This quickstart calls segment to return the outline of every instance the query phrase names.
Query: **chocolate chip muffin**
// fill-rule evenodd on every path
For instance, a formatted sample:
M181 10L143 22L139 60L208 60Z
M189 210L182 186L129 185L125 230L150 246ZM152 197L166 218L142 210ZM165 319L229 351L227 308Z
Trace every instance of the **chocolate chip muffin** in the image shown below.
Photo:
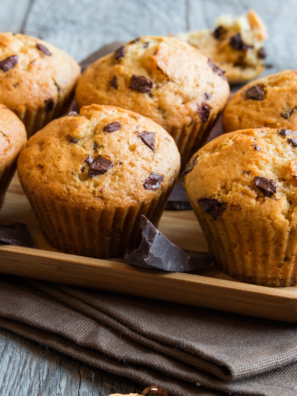
M297 71L286 70L257 80L250 83L241 88L231 99L226 106L223 117L223 126L224 132L230 132L238 129L264 127L297 130L297 100L296 96L297 84Z
M230 83L241 83L255 78L261 74L265 68L264 61L266 57L266 52L264 47L264 43L268 36L264 22L254 10L250 10L247 14L242 15L234 19L229 15L224 15L216 19L216 28L213 30L202 30L179 34L177 37L182 40L199 49L203 54L212 59L217 65L225 70L225 75Z
M209 249L215 257L217 266L231 276L245 282L268 286L292 286L297 284L297 133L286 129L276 129L262 128L241 130L218 137L199 150L188 165L185 178L185 186L188 196L208 243Z
M51 45L39 39L20 34L0 33L0 101L15 113L25 125L29 137L53 119L65 114L68 110L73 97L73 93L76 81L80 74L80 68L76 61L65 53Z
M178 176L180 168L180 156L173 138L160 126L151 120L134 113L110 106L91 105L82 108L79 115L72 112L68 115L52 122L30 139L21 154L18 163L18 170L21 183L39 222L41 230L50 244L61 251L86 256L105 258L121 256L127 248L136 248L140 234L140 216L144 215L157 225L162 214L165 204Z
M113 53L98 60L85 71L78 81L76 92L76 99L78 107L94 103L114 105L134 111L152 119L163 127L174 139L180 152L183 167L198 148L206 142L212 126L218 115L222 110L229 96L229 86L223 73L213 62L188 44L171 37L141 37L126 44Z
M18 156L27 139L26 132L23 124L14 113L5 106L0 103L0 209L3 203L5 194L7 189L16 169L16 165Z

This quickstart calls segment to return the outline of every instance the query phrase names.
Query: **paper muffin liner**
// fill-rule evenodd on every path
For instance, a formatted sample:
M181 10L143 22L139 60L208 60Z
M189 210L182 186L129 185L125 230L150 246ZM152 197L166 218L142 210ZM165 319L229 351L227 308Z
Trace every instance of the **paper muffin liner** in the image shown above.
M25 186L23 186L43 234L48 243L62 252L67 253L97 258L109 258L122 256L125 252L127 248L134 249L139 244L141 235L140 216L144 215L157 227L170 194L174 186L174 180L167 190L163 192L160 196L149 201L145 201L137 206L95 209L81 206L68 206L66 202L57 198L53 199L46 197L42 197L32 191L29 192Z
M272 287L287 287L297 285L297 231L293 227L289 232L266 222L262 224L258 221L253 223L249 221L242 221L222 215L215 220L210 215L202 213L201 209L197 209L193 203L194 210L209 246L209 251L214 255L216 265L225 273L243 282ZM278 241L274 244L272 241Z
M1 171L0 169L0 210L3 204L6 192L12 179L16 169L17 163L17 158L5 166Z

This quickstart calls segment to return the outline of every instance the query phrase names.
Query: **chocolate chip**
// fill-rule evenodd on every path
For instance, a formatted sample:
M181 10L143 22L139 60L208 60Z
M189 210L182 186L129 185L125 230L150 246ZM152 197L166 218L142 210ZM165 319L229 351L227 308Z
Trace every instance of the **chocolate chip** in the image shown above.
M118 89L118 77L116 76L114 76L110 82L110 84L113 88Z
M205 94L204 92L204 96L205 100L210 100L212 95L211 94L210 92L206 92Z
M289 119L292 114L294 113L295 109L295 108L290 109L292 110L284 110L284 111L280 113L281 117L283 117L285 119Z
M236 50L240 50L244 51L250 48L253 48L253 46L245 43L244 42L242 38L241 33L237 33L236 35L232 36L229 42L230 46L234 48Z
M201 105L198 105L197 112L198 116L200 119L202 123L206 123L208 121L211 110L211 107L207 104L203 102L202 103Z
M251 173L251 171L243 171L243 175L244 174L250 175Z
M258 51L258 56L260 59L264 59L268 56L267 55L266 51L264 47L261 47Z
M260 148L257 144L253 144L252 146L254 149L255 150L259 152L261 150L261 146Z
M223 202L218 201L217 199L211 198L203 198L198 200L198 203L204 213L210 214L213 218L215 220L228 208L227 204Z
M90 166L93 162L94 161L93 158L90 156L92 155L88 155L87 159L84 161Z
M245 95L246 99L258 100L259 101L263 100L264 93L261 89L259 85L254 85L246 91L245 90Z
M54 107L54 99L52 98L50 98L44 101L45 106L45 110L46 112L50 112Z
M143 76L139 76L133 75L131 78L131 83L130 88L134 90L138 91L142 93L149 93L153 86L153 82L145 77Z
M17 55L13 55L9 57L8 57L0 62L0 69L1 69L5 72L6 72L15 66L18 62L18 57Z
M277 185L274 180L265 178L265 177L258 176L254 178L254 182L255 186L259 188L261 192L263 192L266 197L271 197L276 193L277 189Z
M295 147L297 147L297 138L289 138L288 141L290 143Z
M47 56L51 56L52 55L50 51L49 51L47 47L46 47L42 44L39 43L36 45L39 50L45 55Z
M124 46L122 46L116 50L114 54L114 57L117 61L117 59L122 58L125 56L126 52L126 47Z
M151 387L144 389L143 393L142 391L142 396L153 396L151 395L160 396L168 396L168 393L163 389L157 386L151 386Z
M185 176L192 171L197 164L197 161L198 155L194 155L194 156L186 166L185 170L182 172L181 176Z
M74 111L71 111L65 115L70 116L77 116L78 114L78 113Z
M95 176L104 174L114 166L113 162L104 157L100 155L97 157L96 157L90 165L89 174L90 177L94 177Z
M149 42L147 42L143 44L143 48L147 48L149 44Z
M285 137L289 135L297 135L297 133L287 129L282 129L277 131L281 136Z
M215 73L224 79L227 80L227 79L224 73L225 73L225 70L221 69L216 65L214 64L212 59L210 57L208 60L208 64L212 69L214 73Z
M78 139L74 137L72 137L69 139L70 143L74 144L78 143Z
M213 35L213 37L218 40L219 39L223 36L226 32L225 28L223 26L219 26L214 30Z
M155 152L155 133L151 132L144 131L144 132L139 134L139 135L144 143L154 152Z
M164 177L158 174L153 172L154 173L151 173L149 177L145 180L144 187L145 188L148 190L154 190L158 189L161 185L162 181L163 181Z
M105 125L103 129L104 132L108 132L109 133L114 132L120 129L121 128L121 124L118 122L112 122L112 123Z
M15 223L9 226L4 225L0 225L0 243L32 248L33 246L34 248L33 244L29 231L26 225L21 223Z

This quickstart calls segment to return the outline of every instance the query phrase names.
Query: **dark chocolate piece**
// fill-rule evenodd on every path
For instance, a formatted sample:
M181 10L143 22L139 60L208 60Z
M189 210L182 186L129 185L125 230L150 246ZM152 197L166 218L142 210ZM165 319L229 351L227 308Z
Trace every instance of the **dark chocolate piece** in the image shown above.
M76 116L79 114L75 111L71 111L65 115L69 116Z
M120 129L121 128L121 124L118 122L112 122L112 123L105 125L103 129L104 132L108 132L109 133L114 132Z
M244 42L242 38L241 33L237 33L236 35L232 36L229 42L230 46L234 48L236 50L240 50L245 51L249 49L254 47L245 43Z
M29 231L26 225L21 223L15 223L9 226L4 225L0 225L0 243L14 245L31 248L34 247Z
M118 77L116 76L114 76L110 82L110 84L113 88L118 89Z
M149 93L153 86L153 82L147 78L143 76L139 76L133 75L131 78L131 83L130 88L134 90L138 91L142 93Z
M179 182L173 189L165 208L167 210L177 210L175 211L184 210L191 210L192 208L188 200L186 192L183 186L183 182Z
M297 135L297 133L287 129L280 129L282 130L278 130L278 132L281 136L285 137L289 135Z
M69 139L70 143L74 144L78 143L78 139L74 137L69 137Z
M264 47L261 47L258 51L258 56L260 59L264 59L268 56L267 55L266 51Z
M182 172L181 176L185 176L192 171L197 164L197 161L198 155L195 155L189 162L186 166L185 170Z
M261 146L260 148L257 144L254 143L252 146L254 149L255 150L259 152L261 150Z
M280 113L281 116L285 119L289 119L292 114L294 113L295 109L295 108L290 109L292 110L285 110Z
M143 45L143 48L147 48L149 44L149 42L145 42Z
M54 107L54 99L52 98L50 98L44 101L45 106L45 110L46 112L50 112Z
M43 54L47 56L51 56L52 55L50 51L49 51L47 47L46 47L42 44L39 43L35 46L37 46L38 50L40 50Z
M213 35L213 37L218 40L219 39L223 36L226 32L225 28L223 26L219 26L214 30Z
M99 175L103 175L104 174L114 166L113 162L104 157L100 155L94 159L90 166L89 172L89 176L92 177Z
M114 57L117 61L117 59L122 58L125 56L126 52L126 47L124 46L122 46L116 50L114 54Z
M144 187L149 190L154 190L158 189L161 185L162 181L163 181L164 177L158 174L153 172L154 173L151 173L149 177L145 180Z
M155 133L151 132L144 131L144 132L139 134L140 137L143 142L154 152L155 152Z
M197 112L198 116L203 124L207 122L211 111L211 107L207 104L204 102L202 102L199 106L198 104Z
M297 147L297 138L289 138L288 141L290 143L295 147Z
M265 177L258 176L254 178L254 183L266 197L271 197L276 193L277 189L277 185L275 181L274 180L265 178Z
M246 99L249 99L261 101L263 100L264 93L261 89L259 85L254 85L246 91L245 90L245 95Z
M227 80L227 79L224 73L225 73L225 70L221 69L216 65L214 64L212 59L210 57L208 60L208 64L212 69L214 73L215 73L224 79Z
M157 269L161 269L165 271L184 272L202 268L209 265L213 262L213 258L209 253L195 252L195 256L192 257L166 238L146 217L142 215L140 221L142 232L142 239L138 248L132 251L130 250L126 251L124 258L125 261L130 264L146 268Z
M163 389L157 386L151 386L151 387L144 389L142 393L142 396L153 396L151 395L160 396L168 396L168 393Z
M90 154L85 161L89 166L93 163L94 160L93 159Z
M198 200L198 204L199 204L203 211L203 213L207 213L211 215L215 221L228 207L227 204L223 202L218 201L217 199L211 198L203 198Z
M13 55L9 57L8 57L0 62L0 69L1 69L5 72L6 72L14 67L18 62L18 57L17 55Z

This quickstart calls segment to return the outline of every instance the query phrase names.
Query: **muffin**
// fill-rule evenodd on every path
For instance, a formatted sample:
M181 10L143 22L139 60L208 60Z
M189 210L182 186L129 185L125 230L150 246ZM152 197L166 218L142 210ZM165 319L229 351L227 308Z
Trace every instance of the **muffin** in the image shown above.
M14 113L5 106L0 103L0 209L3 203L5 194L7 189L16 169L17 159L19 154L27 139L26 132L23 124Z
M30 139L21 154L18 163L18 171L21 183L34 211L44 236L51 245L64 252L99 258L108 258L122 255L127 248L136 248L140 235L140 216L145 215L157 226L167 200L178 176L180 168L180 157L174 140L163 128L151 120L134 113L110 106L91 105L82 108L79 115L70 114L52 122Z
M264 127L297 130L297 99L296 95L297 87L297 71L286 70L257 80L250 83L241 88L231 99L226 106L223 116L223 126L224 132L228 132L235 131L239 129Z
M159 124L174 138L181 155L182 167L187 163L193 153L206 142L212 126L218 115L222 110L229 96L229 86L223 73L213 62L196 49L178 39L170 37L142 37L128 43L114 52L98 60L86 69L83 75L79 78L75 94L78 107L95 103L112 105L131 110L150 118Z
M39 39L20 34L4 33L0 33L0 101L10 109L19 117L26 127L28 137L39 130L53 119L59 117L67 112L71 104L75 85L80 73L80 67L75 60L65 53L51 45Z
M213 59L215 63L226 71L226 77L230 83L241 83L255 78L261 74L265 68L264 61L266 57L266 52L264 47L264 43L268 36L264 22L254 10L250 10L247 14L242 15L234 19L229 15L224 15L216 19L216 28L213 30L202 30L178 34L177 38L184 41L197 48L206 56Z
M184 182L188 197L207 240L210 252L214 255L217 266L231 276L241 281L266 286L293 286L297 284L297 133L286 129L276 129L262 128L260 129L246 129L220 136L199 150L188 165Z

